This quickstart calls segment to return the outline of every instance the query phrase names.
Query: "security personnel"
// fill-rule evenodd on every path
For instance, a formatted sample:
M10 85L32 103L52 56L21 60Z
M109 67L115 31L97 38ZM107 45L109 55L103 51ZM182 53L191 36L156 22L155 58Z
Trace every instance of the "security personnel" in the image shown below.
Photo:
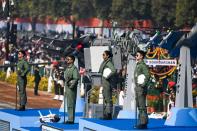
M27 61L26 61L24 57L26 56L26 55L25 51L21 50L19 51L18 52L18 60L19 58L17 65L17 82L19 93L20 106L19 111L23 111L25 110L25 106L27 102L26 88L27 82L27 75L29 71L29 65Z
M41 75L40 74L38 65L36 65L34 69L34 80L35 84L34 89L34 95L38 95L38 87L41 79Z
M65 85L65 91L66 89L64 96L64 100L67 100L67 105L68 119L66 122L63 123L68 124L74 124L75 116L76 97L77 95L77 87L79 79L80 78L79 73L77 68L74 64L75 58L73 55L70 55L66 57L67 68L66 69L64 73ZM67 99L66 98L67 96Z
M63 95L64 91L64 74L63 70L60 69L59 65L57 65L53 68L55 68L54 71L53 75L54 83L55 95L54 99L56 100L60 100L63 101L64 97Z
M137 61L136 67L134 73L134 79L136 86L135 90L136 94L136 104L138 108L139 112L138 119L139 117L139 122L138 124L134 126L134 128L141 129L145 129L147 128L148 118L146 106L146 100L147 90L147 86L149 79L150 75L149 70L143 59L144 59L146 53L144 51L138 50L136 54L136 63Z
M102 79L103 95L103 119L106 120L111 120L112 118L113 103L112 100L112 79L116 72L116 70L111 60L112 56L111 52L107 50L105 52L104 50L103 57L103 61L100 66L99 73L103 74L102 75Z

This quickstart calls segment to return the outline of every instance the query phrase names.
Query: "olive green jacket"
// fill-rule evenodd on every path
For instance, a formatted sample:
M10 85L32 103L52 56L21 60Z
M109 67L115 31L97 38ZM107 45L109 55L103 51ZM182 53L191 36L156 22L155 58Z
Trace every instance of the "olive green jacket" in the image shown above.
M80 78L80 77L77 67L74 65L70 65L72 66L68 66L64 72L65 86L69 88L77 88L78 81Z
M99 69L99 74L100 72L103 76L103 71L107 68L108 68L112 71L111 72L108 76L108 77L104 79L110 79L111 77L111 76L115 75L116 71L116 70L112 62L111 63L111 59L109 59L107 60L102 62L102 63Z
M18 61L17 66L17 76L20 77L26 77L26 76L28 73L30 69L29 66L28 62L24 59L22 59Z
M147 86L150 76L149 70L148 67L143 60L139 62L136 64L136 67L134 73L134 78L136 86L136 88L138 88L142 87L143 88ZM142 73L145 77L144 83L140 85L137 83L138 77L140 75L142 75Z

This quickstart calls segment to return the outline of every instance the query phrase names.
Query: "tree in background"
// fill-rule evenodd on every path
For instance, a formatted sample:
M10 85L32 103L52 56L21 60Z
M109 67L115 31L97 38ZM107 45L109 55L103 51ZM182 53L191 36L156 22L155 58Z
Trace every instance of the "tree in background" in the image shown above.
M137 20L139 20L150 19L151 17L151 0L133 0L133 10L135 10L135 15L134 15Z
M175 16L176 10L176 1L178 0L151 0L151 8L152 12L151 14L153 19L152 19L155 25L159 27L174 27Z
M36 22L43 20L47 18L56 19L63 18L67 20L73 25L73 29L75 28L75 24L77 20L81 19L86 18L96 17L102 20L109 19L109 17L111 21L116 21L120 25L126 25L125 22L131 24L133 20L142 20L149 19L153 21L155 26L160 27L182 27L186 25L193 26L197 21L197 1L195 0L135 0L24 0L18 1L20 0L14 0L15 6L14 4L15 9L11 12L12 18L30 18L32 22L32 29L35 30L36 26ZM0 15L2 19L4 13L1 8ZM2 2L0 2L0 5L2 5Z
M50 0L51 2L51 4L50 4L52 8L51 15L49 15L53 17L52 18L56 20L60 18L63 18L72 24L74 30L75 26L75 22L72 17L71 17L73 13L72 12L72 3L74 3L70 0ZM73 33L73 37L74 39L74 35Z
M133 2L130 0L114 0L112 1L111 14L111 18L119 23L120 26L122 22L123 24L126 21L130 21L128 20L134 19L135 11L133 9Z
M76 26L76 21L80 19L86 18L90 18L95 16L96 18L95 13L95 11L92 5L92 0L72 0L72 13L71 22L73 26L73 39L74 37L76 28L75 24Z
M24 0L22 1L17 1L17 5L16 9L18 10L14 11L16 16L20 18L31 18L31 20L32 30L35 31L36 29L36 22L39 20L44 20L49 14L48 15L50 8L49 4L47 0Z
M93 5L96 12L96 16L101 19L104 20L105 19L109 19L109 15L111 11L112 0L93 0Z
M193 26L197 21L197 1L195 0L177 0L176 9L176 24L178 27L185 26Z
M151 17L151 0L142 0L138 1L134 0L113 0L112 3L112 8L111 15L113 19L114 19L123 25L125 25L125 21L130 22L129 24L131 24L133 20L141 20L150 19Z
M109 20L110 18L110 14L111 10L112 0L93 0L93 5L96 15L100 20L101 18L101 23L100 23L101 25L99 26L103 27L104 23L104 20ZM103 35L103 28L101 28L101 32Z
M95 10L92 4L93 0L72 0L72 15L76 16L77 19L87 18L96 17L95 12Z

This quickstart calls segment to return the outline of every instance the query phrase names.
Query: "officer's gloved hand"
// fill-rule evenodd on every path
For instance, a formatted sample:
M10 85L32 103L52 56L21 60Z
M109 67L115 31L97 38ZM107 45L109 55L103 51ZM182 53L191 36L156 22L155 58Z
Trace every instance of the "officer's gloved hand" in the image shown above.
M75 88L76 84L77 86L77 81L76 80L72 80L70 81L69 82L69 88L71 89Z

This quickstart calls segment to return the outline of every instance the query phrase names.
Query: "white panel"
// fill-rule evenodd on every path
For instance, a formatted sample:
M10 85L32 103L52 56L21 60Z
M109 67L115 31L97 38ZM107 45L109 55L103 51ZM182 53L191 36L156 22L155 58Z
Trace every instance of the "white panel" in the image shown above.
M109 47L107 46L91 46L90 49L90 53L91 59L90 57L91 61L90 59L91 63L91 68L92 72L98 72L99 70L99 68L103 60L103 59L102 55L105 50L109 50Z
M62 131L62 129L57 129L53 127L46 125L42 125L42 131Z
M134 111L135 111L135 94L134 87L135 89L134 76L134 72L136 64L135 57L131 55L129 55L128 58L129 62L127 64L127 72L125 84L126 85L125 90L126 93L123 95L125 95L124 100L123 110Z
M3 131L9 131L10 129L10 122L2 120L0 120L0 130Z
M187 46L182 46L180 50L180 56L179 60L181 65L180 70L180 78L178 82L178 86L176 90L176 97L175 106L179 108L192 107L193 107L192 90L192 86L191 69L191 63L190 52L190 48L186 47Z
M90 57L91 59L90 52L90 48L84 48L84 57L85 65L85 69L89 71L91 68L91 62L90 59L91 61Z

